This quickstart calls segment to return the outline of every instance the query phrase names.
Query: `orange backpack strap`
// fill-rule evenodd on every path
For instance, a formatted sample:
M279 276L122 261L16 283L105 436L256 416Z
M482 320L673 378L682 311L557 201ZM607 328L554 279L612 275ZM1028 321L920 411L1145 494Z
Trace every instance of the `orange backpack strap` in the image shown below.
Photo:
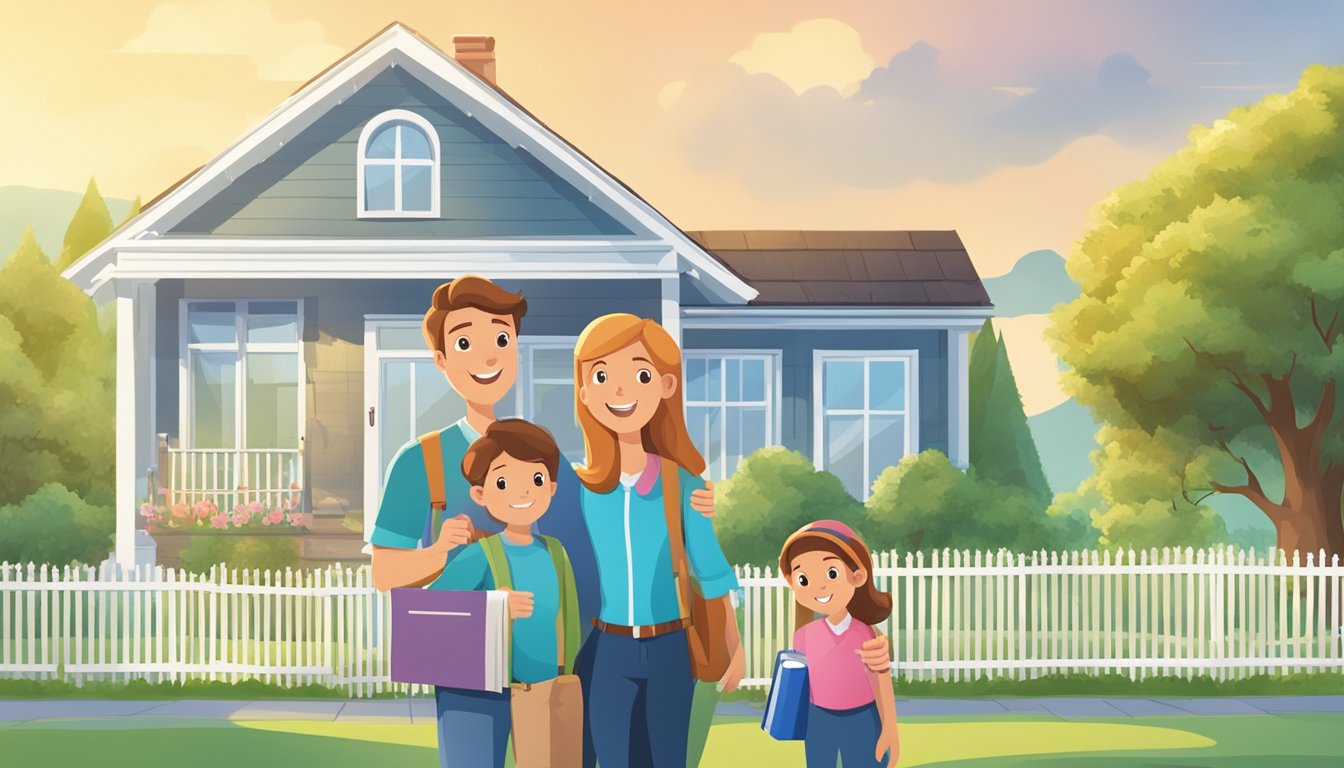
M447 509L446 489L440 433L434 431L423 435L418 438L421 449L425 467L429 493L431 509L437 512L443 512Z

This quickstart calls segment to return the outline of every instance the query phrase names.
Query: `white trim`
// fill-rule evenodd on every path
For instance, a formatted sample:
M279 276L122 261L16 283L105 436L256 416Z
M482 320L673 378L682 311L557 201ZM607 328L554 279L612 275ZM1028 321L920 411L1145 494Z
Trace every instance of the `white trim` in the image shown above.
M722 362L727 359L764 359L767 379L765 383L766 398L764 404L767 411L765 446L782 445L782 414L783 408L782 385L782 349L698 348L683 350L683 409L693 406L724 408L730 406L758 407L757 403L746 403L739 401L689 401L685 382L686 362L692 359L717 360ZM727 465L726 439L722 439L720 460L726 471ZM723 423L726 430L726 417Z
M195 448L192 432L190 352L231 352L237 355L235 370L235 414L234 449L241 450L246 447L246 352L293 353L297 355L296 384L298 392L296 435L298 444L294 448L303 453L306 444L307 404L307 371L304 335L304 302L303 298L285 297L264 298L260 297L183 297L178 300L179 337L179 403L178 432L179 446L184 449ZM250 302L296 302L296 343L247 343L246 312L240 310L240 306ZM193 303L230 303L234 305L236 344L189 343L188 304Z
M835 307L831 306L799 307L750 306L737 308L710 308L694 307L682 309L682 329L840 330L845 329L958 330L977 330L993 312L993 307Z
M948 411L949 415L948 432L949 458L955 466L966 468L969 464L969 331L950 329L947 333L948 345L948 378L950 385Z
M458 107L512 145L524 148L599 206L634 223L670 245L684 262L677 271L698 270L705 290L728 303L742 303L755 298L759 293L687 236L643 200L497 90L400 24L393 24L365 45L341 60L271 112L260 124L62 273L90 294L97 289L97 280L120 275L119 250L149 232L166 232L250 168L261 162L343 100L390 66L401 66L430 85ZM114 274L102 274L110 266Z
M903 415L905 424L905 456L917 454L920 450L919 437L919 350L830 350L814 349L812 362L813 374L812 406L813 414L813 463L819 471L827 471L824 435L824 420L826 415L864 415L863 462L864 485L860 501L866 501L871 493L871 481L868 428L868 417L874 414ZM864 408L856 410L835 409L828 411L824 405L824 362L834 360L848 360L864 362ZM873 410L869 406L869 375L870 362L905 362L905 376L906 408L902 411Z
M682 344L682 335L680 305L681 296L680 283L680 274L660 279L660 324L672 337L680 348Z
M134 282L118 284L115 299L116 326L123 331L117 334L116 352L115 404L118 417L115 432L115 520L114 557L120 566L130 568L135 566L136 488L138 469L136 465L137 431L142 425L137 412L138 389L143 383L144 373L138 370L136 350L144 341L136 331L136 296L139 286Z
M357 165L356 216L360 218L388 218L431 219L440 217L441 186L440 181L442 167L439 135L431 123L420 115L405 109L394 109L383 112L368 121L362 130L358 140L356 161ZM416 159L405 159L401 157L401 131L397 130L393 159L367 158L367 143L376 131L389 123L398 121L409 123L424 133L431 149L431 156L428 160ZM392 166L394 170L394 206L392 210L366 210L365 193L365 168L367 164ZM403 210L402 191L402 167L407 165L429 166L431 175L431 205L429 211Z

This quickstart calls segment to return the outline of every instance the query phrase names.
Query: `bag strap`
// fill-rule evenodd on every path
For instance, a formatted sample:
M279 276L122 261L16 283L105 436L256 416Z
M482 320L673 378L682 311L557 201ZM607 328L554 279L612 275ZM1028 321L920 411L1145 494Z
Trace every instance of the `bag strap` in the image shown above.
M682 619L691 618L691 601L688 563L684 536L680 487L679 466L675 461L663 459L661 465L662 490L663 502L671 556L674 579L679 607L679 614Z
M418 438L424 464L430 501L430 513L426 518L426 525L422 537L422 546L429 546L437 535L447 509L447 500L440 432L435 431L424 434Z
M492 579L496 590L512 590L511 575L503 545L501 534L495 534L479 540ZM513 644L511 640L507 645L508 649L506 663L509 676L512 681L512 658ZM512 619L509 618L509 631L512 632Z
M564 674L572 674L580 641L580 630L578 618L579 611L575 579L572 567L567 554L560 542L553 537L541 536L555 568L559 591L560 603L557 619L558 653L558 662Z

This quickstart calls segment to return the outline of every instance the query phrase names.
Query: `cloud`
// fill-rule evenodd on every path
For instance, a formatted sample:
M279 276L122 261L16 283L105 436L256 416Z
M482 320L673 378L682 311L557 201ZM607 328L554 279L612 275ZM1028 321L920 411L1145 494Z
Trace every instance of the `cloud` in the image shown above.
M813 182L870 188L897 187L919 180L967 183L1003 166L1040 164L1080 137L1101 135L1130 146L1161 140L1173 146L1193 122L1214 118L1238 97L1189 87L1179 90L1154 84L1150 71L1128 54L1115 52L1086 73L1065 66L1024 83L1010 72L989 77L944 68L938 48L918 41L867 74L852 92L820 87L803 91L783 78L795 75L766 67L754 71L729 63L691 79L672 110L685 160L701 171L738 175L758 189L778 188L781 174L802 174ZM1005 88L1005 76L1017 81Z
M688 83L679 80L667 83L660 90L658 94L658 101L660 106L665 109L671 108L683 94Z
M846 91L869 75L876 62L865 52L859 33L847 24L834 19L822 18L799 22L787 33L764 33L756 36L751 47L734 54L729 60L750 74L768 74L784 82L798 95L816 87L828 87L840 92Z
M314 20L287 21L276 18L271 8L259 0L175 0L155 7L148 17L144 31L120 49L122 53L151 54L195 54L241 56L254 61L258 78L267 81L305 81L347 53L344 49L326 41L324 27Z

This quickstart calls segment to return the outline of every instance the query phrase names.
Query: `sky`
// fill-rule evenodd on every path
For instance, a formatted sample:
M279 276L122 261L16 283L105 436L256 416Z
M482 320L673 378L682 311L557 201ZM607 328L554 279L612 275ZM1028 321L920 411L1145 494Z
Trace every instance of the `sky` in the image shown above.
M302 83L395 19L448 50L455 34L494 35L500 86L684 228L957 229L983 277L1002 275L1025 253L1050 248L1066 256L1087 224L1089 209L1118 186L1140 178L1183 144L1189 129L1273 92L1290 90L1306 65L1344 63L1344 0L1261 2L1238 0L939 0L935 1L683 0L676 2L500 0L359 3L331 0L138 0L104 3L0 0L0 77L8 118L0 122L0 184L81 190L92 174L106 196L150 198L246 133ZM1062 402L1052 356L1039 336L1044 317L1030 314L1002 322L1029 414Z

